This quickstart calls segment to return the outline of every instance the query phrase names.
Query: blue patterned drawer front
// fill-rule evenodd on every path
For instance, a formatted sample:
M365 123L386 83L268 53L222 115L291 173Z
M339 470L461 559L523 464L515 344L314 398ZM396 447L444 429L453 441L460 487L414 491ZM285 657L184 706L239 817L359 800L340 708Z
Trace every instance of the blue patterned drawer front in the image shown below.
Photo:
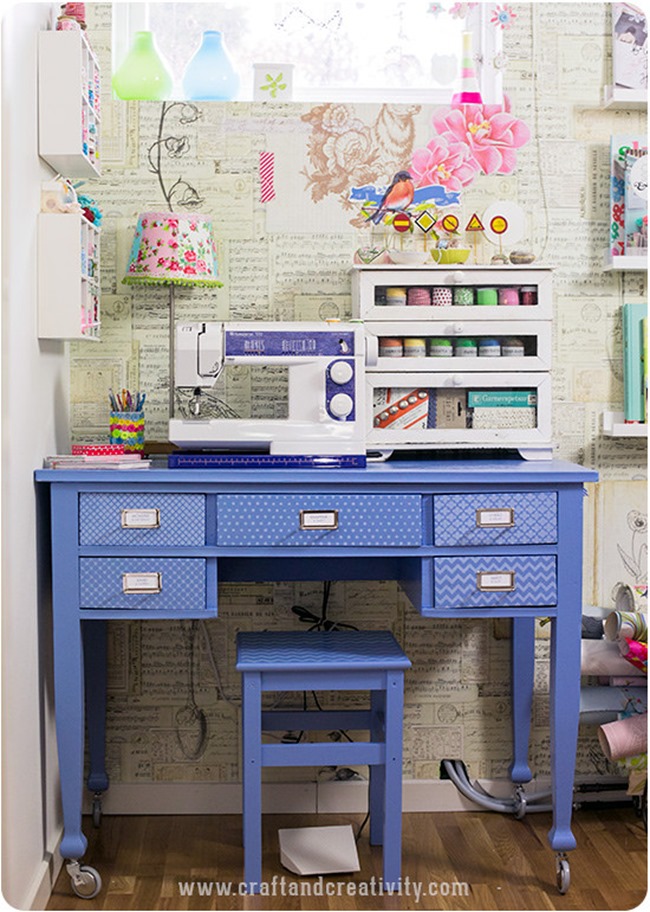
M80 608L85 609L153 609L176 610L180 612L203 610L206 606L206 560L197 558L165 558L144 557L140 558L80 558ZM154 576L159 574L160 591L135 591L128 593L124 592L125 580L124 574L130 574L126 581L130 588L144 590L155 585Z
M218 495L218 546L281 547L323 547L358 546L367 547L420 546L422 539L422 516L420 495L345 495L333 494Z
M499 492L495 493L483 493L438 495L434 496L434 543L438 546L548 544L557 542L557 494L553 492L512 493Z
M434 582L434 607L438 609L486 607L525 606L551 606L557 604L557 582L556 557L552 555L483 557L476 555L464 557L435 558L433 562Z
M203 545L205 541L205 497L201 494L163 494L149 493L81 493L79 497L79 540L81 545L175 545L184 546ZM159 522L155 527L146 527L153 522Z

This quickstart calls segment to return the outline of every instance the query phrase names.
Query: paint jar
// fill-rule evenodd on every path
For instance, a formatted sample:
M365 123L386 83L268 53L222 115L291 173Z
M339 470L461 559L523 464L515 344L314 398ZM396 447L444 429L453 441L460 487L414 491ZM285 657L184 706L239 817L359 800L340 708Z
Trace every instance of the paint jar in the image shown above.
M423 287L409 287L407 294L407 305L412 306L431 306L431 298L430 289Z
M498 289L498 304L502 306L519 306L519 290L514 287L504 287Z
M523 341L519 339L504 339L501 345L501 355L505 357L525 357L525 347Z
M471 357L476 357L478 353L476 340L468 338L465 338L455 340L454 351L454 356L464 358Z
M403 342L404 350L404 357L426 357L426 344L424 338L404 338Z
M499 342L497 339L486 338L479 340L478 353L479 357L499 357L501 354L501 347Z
M379 356L390 358L402 357L404 353L403 343L401 338L393 338L385 337L379 339Z
M387 297L387 289L384 287L379 287L379 286L375 288L375 297L374 302L375 306L385 306L388 304Z
M453 349L451 340L444 338L430 338L428 341L428 355L431 357L453 357Z
M405 306L407 302L407 297L406 288L402 287L390 287L386 289L386 303L390 306Z
M476 304L484 306L488 305L492 306L492 305L496 306L498 303L498 294L496 288L476 288Z
M436 287L432 289L432 306L451 306L453 302L453 296L452 289L447 287Z
M522 306L532 306L537 305L538 301L537 286L522 286L520 290L520 301Z
M457 306L472 306L474 303L474 290L470 287L455 287L453 291L453 304Z

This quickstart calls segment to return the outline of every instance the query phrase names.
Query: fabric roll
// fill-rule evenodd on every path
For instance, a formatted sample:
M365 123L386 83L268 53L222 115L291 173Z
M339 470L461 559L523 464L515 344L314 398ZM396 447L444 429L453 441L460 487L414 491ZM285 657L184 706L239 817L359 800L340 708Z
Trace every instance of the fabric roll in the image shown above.
M604 624L604 629L605 637L610 641L615 641L625 638L629 638L647 643L647 618L642 614L635 611L623 611L617 610L610 613L607 617Z
M609 761L615 761L647 752L647 713L634 715L601 725L598 732L599 741L606 757Z
M630 676L632 668L629 662L620 654L617 643L603 640L582 639L581 644L581 675Z
M619 651L630 664L639 669L647 676L647 643L643 643L626 636L625 640L619 640Z

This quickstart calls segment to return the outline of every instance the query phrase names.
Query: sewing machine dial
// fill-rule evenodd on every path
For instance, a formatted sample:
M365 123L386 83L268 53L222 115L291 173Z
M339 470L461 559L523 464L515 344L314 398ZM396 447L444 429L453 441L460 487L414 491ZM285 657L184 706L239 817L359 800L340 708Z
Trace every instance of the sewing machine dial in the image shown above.
M329 371L331 380L335 383L341 385L349 383L353 376L353 368L349 362L341 360L342 361L337 361L332 364Z
M343 358L329 363L327 370L326 395L327 410L330 416L340 421L353 420L354 414L354 367L351 361Z

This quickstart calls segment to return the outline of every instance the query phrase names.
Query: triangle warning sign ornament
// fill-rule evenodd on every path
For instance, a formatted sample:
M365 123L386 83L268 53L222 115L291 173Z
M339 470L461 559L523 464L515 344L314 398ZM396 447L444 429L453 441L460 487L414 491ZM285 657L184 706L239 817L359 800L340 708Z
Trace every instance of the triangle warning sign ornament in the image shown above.
M465 231L483 231L485 230L484 226L476 213L473 213L465 228Z

